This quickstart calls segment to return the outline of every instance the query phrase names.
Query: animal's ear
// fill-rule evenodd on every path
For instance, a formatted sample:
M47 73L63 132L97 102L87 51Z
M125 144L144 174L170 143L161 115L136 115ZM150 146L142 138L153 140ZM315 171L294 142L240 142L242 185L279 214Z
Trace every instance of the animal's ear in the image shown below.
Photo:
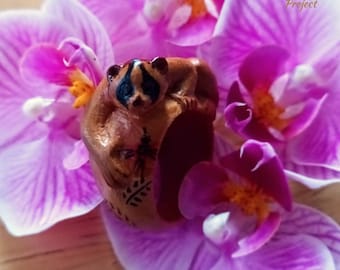
M166 59L167 58L161 57L157 57L153 59L151 63L152 67L153 68L157 69L161 74L166 74L168 71L168 63Z
M107 71L107 79L110 83L111 82L113 78L117 76L121 68L121 66L119 65L114 65L110 67L109 67Z

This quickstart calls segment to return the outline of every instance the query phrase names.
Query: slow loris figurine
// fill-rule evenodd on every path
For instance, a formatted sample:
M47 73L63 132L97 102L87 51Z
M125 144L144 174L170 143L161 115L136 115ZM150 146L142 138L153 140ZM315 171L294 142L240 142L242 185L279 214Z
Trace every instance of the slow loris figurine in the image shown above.
M164 102L175 102L181 109L181 113L187 111L198 111L213 121L215 117L218 100L218 93L216 79L207 64L196 58L169 58L157 57L151 61L135 59L128 62L123 65L112 65L107 72L107 76L95 92L87 109L83 124L83 138L93 160L108 185L114 188L125 187L136 173L136 160L142 160L149 157L139 155L137 150L142 148L141 143L147 137L149 141L154 141L155 150L150 146L145 152L157 152L161 138L156 138L161 132L152 132L157 124L164 134L168 126L162 126L162 121L170 117L172 122L179 114L172 116L161 116L167 112L162 109ZM152 168L150 164L147 175L151 173ZM152 118L157 118L156 121L148 121Z

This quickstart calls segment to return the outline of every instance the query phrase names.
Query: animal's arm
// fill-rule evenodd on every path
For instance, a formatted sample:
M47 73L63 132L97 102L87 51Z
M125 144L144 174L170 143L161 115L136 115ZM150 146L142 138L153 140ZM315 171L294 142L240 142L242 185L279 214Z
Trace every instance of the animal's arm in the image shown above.
M181 58L167 58L169 69L168 77L169 79L169 85L168 94L176 94L182 96L192 96L195 94L195 90L197 81L197 72L195 67L190 60Z

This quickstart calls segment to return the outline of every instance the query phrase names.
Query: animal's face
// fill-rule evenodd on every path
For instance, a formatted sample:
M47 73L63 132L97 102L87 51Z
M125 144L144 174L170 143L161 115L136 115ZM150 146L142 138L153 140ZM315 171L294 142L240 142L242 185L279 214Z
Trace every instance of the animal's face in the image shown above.
M147 111L160 100L163 99L168 87L167 77L168 65L166 59L158 57L151 61L133 60L127 63L122 66L116 65L110 67L107 72L107 77L109 84L109 91L115 95L116 99L130 111L136 114L140 114Z

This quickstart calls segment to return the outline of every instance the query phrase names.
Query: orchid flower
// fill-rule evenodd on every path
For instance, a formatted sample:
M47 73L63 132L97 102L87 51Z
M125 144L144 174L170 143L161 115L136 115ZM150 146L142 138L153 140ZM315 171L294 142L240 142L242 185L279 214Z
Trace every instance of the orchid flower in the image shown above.
M158 55L166 56L170 55L181 56L195 56L196 46L210 39L215 27L223 1L219 0L131 0L127 1L123 0L100 1L94 0L81 0L81 2L91 10L99 19L104 25L110 36L113 47L116 54L116 61L123 62L136 57L150 59Z
M3 131L0 137L0 216L9 231L15 235L25 235L39 232L64 219L84 214L99 204L102 200L91 172L86 149L80 139L80 121L82 109L76 109L86 104L96 86L102 77L102 71L113 62L113 53L107 33L97 19L81 5L73 0L62 0L60 1L46 1L41 11L9 11L0 14L0 52L1 100L0 107L1 117L0 121Z
M181 222L160 230L146 231L127 225L113 216L108 208L103 208L104 221L115 252L125 269L180 269L187 270L227 269L240 270L253 268L258 269L339 269L340 251L340 228L335 222L315 210L299 205L293 207L286 178L280 162L273 149L269 144L250 140L243 144L240 150L232 152L222 157L220 164L203 162L193 166L184 179L179 195L179 206L185 218Z
M214 68L222 89L221 96L223 104L227 103L224 113L228 126L245 138L251 138L272 143L283 162L287 173L291 177L314 188L340 180L340 155L338 154L340 145L340 123L338 119L340 104L340 70L339 66L340 46L340 22L338 18L340 11L340 2L330 0L319 2L317 6L302 11L289 5L284 1L259 0L255 2L243 1L232 1L222 9L216 29L214 39L201 47L200 52Z

